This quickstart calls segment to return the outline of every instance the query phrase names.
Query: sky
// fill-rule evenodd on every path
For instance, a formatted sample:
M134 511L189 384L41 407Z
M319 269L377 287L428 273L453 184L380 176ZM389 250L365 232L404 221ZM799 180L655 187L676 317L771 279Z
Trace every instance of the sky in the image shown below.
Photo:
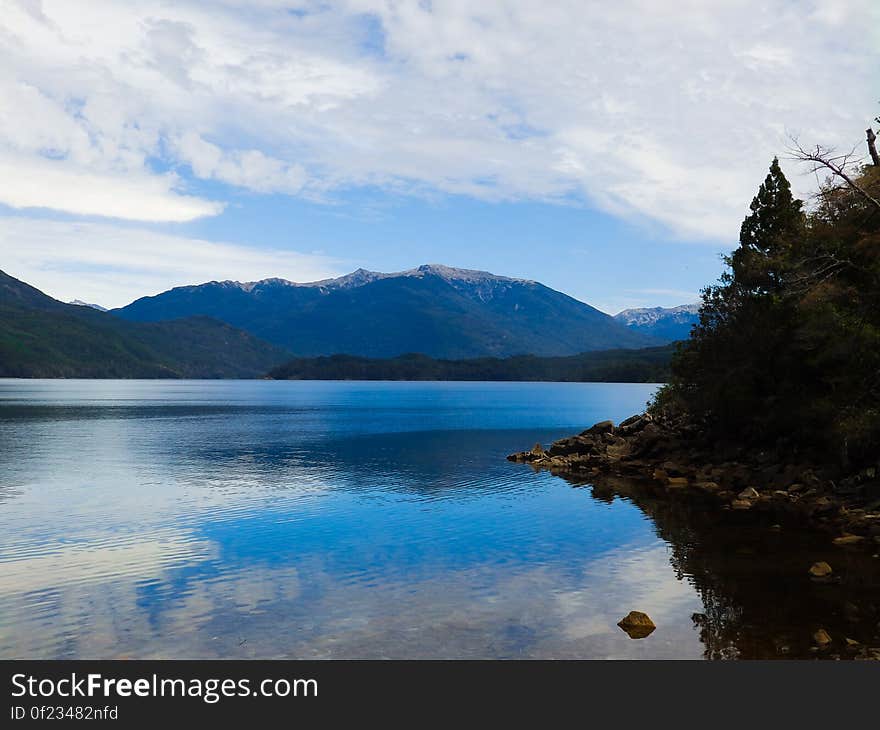
M779 155L797 193L809 197L818 181L785 156L790 137L847 150L863 143L865 128L880 111L880 5L874 0L616 0L612 3L584 0L342 0L338 2L255 0L0 0L0 268L62 300L80 299L112 307L180 285L227 279L247 281L270 277L310 282L362 268L393 272L432 262L540 281L610 313L637 306L670 306L690 302L723 270L721 255L735 247L739 226L774 154Z

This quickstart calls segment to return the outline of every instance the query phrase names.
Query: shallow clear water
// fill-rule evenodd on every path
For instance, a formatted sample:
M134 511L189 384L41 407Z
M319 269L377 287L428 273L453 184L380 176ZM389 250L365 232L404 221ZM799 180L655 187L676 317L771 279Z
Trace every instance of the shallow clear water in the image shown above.
M655 386L634 384L280 382L266 381L0 381L0 658L60 658L509 658L702 657L712 639L696 615L706 611L704 577L682 568L681 552L694 542L688 515L660 515L650 502L586 487L504 460L507 453L569 434L605 417L618 420L642 409ZM632 609L647 611L659 628L647 639L631 640L615 623Z

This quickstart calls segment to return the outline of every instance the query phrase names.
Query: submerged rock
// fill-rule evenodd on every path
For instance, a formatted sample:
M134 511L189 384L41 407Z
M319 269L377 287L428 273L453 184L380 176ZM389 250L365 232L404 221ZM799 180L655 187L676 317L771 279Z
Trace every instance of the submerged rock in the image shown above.
M813 635L813 639L815 644L821 648L826 647L832 643L832 639L824 628L819 628Z
M631 639L640 639L649 636L656 628L656 626L647 614L639 611L632 611L617 624Z
M847 534L832 540L833 544L839 546L847 546L859 544L865 539L862 535Z
M833 571L830 565L824 561L814 563L810 568L808 573L815 578L825 578L831 575Z

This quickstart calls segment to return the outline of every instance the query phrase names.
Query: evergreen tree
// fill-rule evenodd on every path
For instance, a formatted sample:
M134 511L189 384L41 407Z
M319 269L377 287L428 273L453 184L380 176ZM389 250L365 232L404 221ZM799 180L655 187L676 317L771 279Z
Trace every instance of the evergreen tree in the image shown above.
M737 434L744 438L764 438L770 432L779 432L788 413L777 409L787 389L800 381L801 360L794 356L792 341L794 329L794 303L784 296L784 286L796 253L803 245L805 226L802 202L793 198L789 183L775 158L767 176L760 188L741 227L739 248L724 259L728 267L719 283L704 290L699 322L688 341L683 344L673 362L673 381L657 401L669 409L673 404L718 431Z
M779 165L778 159L774 158L767 176L750 206L751 213L743 221L740 232L739 247L728 260L732 273L732 282L754 295L769 293L777 293L781 290L786 272L791 259L792 247L802 240L804 231L803 202L793 198L790 185Z

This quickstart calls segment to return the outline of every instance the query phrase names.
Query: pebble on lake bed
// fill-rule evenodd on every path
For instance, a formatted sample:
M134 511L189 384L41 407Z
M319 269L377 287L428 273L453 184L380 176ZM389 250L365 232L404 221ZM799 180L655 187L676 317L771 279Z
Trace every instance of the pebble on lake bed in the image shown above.
M861 543L864 539L864 537L860 535L846 534L837 538L832 541L834 545L843 546L855 545Z
M639 611L632 611L617 624L631 639L639 639L644 638L651 634L656 628L656 626L647 614Z
M824 578L830 576L833 571L830 565L824 561L814 563L810 568L808 573L815 578Z

